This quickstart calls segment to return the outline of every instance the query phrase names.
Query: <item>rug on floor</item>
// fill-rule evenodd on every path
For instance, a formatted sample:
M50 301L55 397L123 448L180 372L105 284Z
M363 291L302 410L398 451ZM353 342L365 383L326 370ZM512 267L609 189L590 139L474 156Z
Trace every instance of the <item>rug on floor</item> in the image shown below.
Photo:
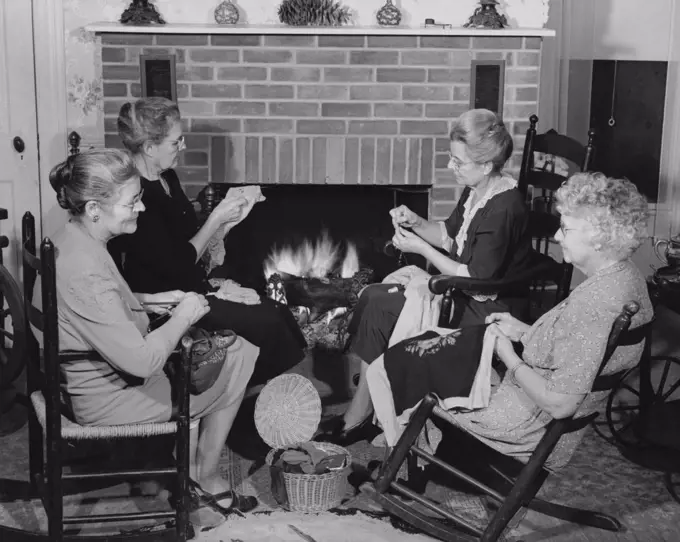
M431 542L432 538L416 533L408 533L395 528L387 521L373 518L363 513L341 516L327 512L315 514L306 514L275 511L270 513L255 513L243 518L230 519L226 523L211 531L198 534L195 540L199 542L298 542L305 540L323 542L355 542L360 541L383 542ZM333 528L328 527L332 524Z
M507 535L509 540L569 540L626 541L631 540L668 541L680 539L680 507L673 501L663 486L661 474L641 468L622 457L618 450L590 431L568 466L558 473L549 477L539 495L546 499L572 506L598 511L615 516L623 523L625 530L619 533L612 533L569 523L529 511L520 525ZM261 504L259 510L282 510L273 499L270 487L271 481L268 466L262 461L242 457L227 447L222 455L221 468L224 476L230 479L239 492L258 497ZM382 459L383 450L362 441L349 447L355 466L366 467L370 461ZM453 512L465 499L460 493L431 481L427 486L426 494L437 501L450 504ZM363 494L356 495L353 487L347 483L345 500L339 509L356 509L374 513L380 510L379 506ZM476 522L480 526L487 519L481 507Z

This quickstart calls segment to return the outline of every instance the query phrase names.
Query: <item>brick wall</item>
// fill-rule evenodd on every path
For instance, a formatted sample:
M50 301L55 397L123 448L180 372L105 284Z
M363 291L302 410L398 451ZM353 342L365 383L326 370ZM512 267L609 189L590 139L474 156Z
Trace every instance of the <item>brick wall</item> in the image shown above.
M446 170L450 120L469 108L471 59L506 59L504 120L515 137L516 151L512 166L517 166L529 115L537 111L541 39L516 37L281 35L200 35L106 34L101 34L106 145L120 146L114 121L122 103L140 96L139 53L174 53L177 58L177 97L183 117L187 145L179 169L188 192L195 192L207 182L413 184L432 185L430 218L445 218L461 192L450 170Z

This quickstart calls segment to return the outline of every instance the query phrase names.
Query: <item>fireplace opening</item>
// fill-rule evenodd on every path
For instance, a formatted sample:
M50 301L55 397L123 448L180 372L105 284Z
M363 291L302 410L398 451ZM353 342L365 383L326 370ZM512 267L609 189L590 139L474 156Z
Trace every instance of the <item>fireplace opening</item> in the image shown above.
M425 260L412 254L400 261L394 253L383 250L394 232L389 213L390 209L403 204L421 216L427 217L430 187L421 185L416 187L400 186L260 185L266 200L256 204L246 219L229 233L225 241L226 257L220 275L261 291L266 290L266 278L268 266L270 275L273 258L284 256L286 268L279 271L289 272L300 267L300 258L306 261L308 276L319 275L321 267L325 274L334 273L340 276L351 270L370 268L373 272L373 281L377 282L405 263L424 266ZM233 184L215 184L215 187L222 197ZM308 255L320 248L322 257L310 262Z

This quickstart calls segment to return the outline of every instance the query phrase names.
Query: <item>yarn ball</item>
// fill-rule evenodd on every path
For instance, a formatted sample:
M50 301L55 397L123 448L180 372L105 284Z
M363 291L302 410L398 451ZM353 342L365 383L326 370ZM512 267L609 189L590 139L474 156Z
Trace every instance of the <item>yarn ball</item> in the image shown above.
M225 0L215 8L214 15L216 22L220 24L235 24L239 21L240 15L237 7L233 4L231 0Z
M377 20L380 25L387 26L395 26L399 25L402 17L401 13L397 7L392 3L392 0L388 0L385 4L377 13Z

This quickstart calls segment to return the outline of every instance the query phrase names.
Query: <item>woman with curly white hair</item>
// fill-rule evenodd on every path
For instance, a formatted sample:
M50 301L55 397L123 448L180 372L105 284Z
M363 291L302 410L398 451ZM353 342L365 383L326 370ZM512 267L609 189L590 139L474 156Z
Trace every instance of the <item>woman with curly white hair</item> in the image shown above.
M564 258L588 277L572 291L569 297L544 315L530 327L507 313L493 313L485 319L497 337L495 352L506 368L503 378L494 376L489 406L480 410L451 413L455 423L478 439L504 454L526 461L542 437L549 422L575 414L584 415L597 409L606 398L606 392L590 392L604 353L612 324L626 302L635 301L641 308L633 318L631 327L635 328L651 320L653 312L644 277L630 259L647 234L647 202L630 181L606 177L601 173L580 173L571 177L556 193L557 208L561 215L561 223L555 238L562 248ZM442 347L433 349L429 338L427 354L417 345L424 338L416 337L395 345L368 368L367 379L377 418L384 430L387 446L394 446L414 406L429 392L437 394L442 360L451 360L455 345L447 345L442 335ZM602 374L608 374L632 367L637 363L642 352L642 345L618 347ZM581 437L575 436L561 441L548 460L553 469L567 463ZM523 347L521 357L514 349L512 342L520 342Z

